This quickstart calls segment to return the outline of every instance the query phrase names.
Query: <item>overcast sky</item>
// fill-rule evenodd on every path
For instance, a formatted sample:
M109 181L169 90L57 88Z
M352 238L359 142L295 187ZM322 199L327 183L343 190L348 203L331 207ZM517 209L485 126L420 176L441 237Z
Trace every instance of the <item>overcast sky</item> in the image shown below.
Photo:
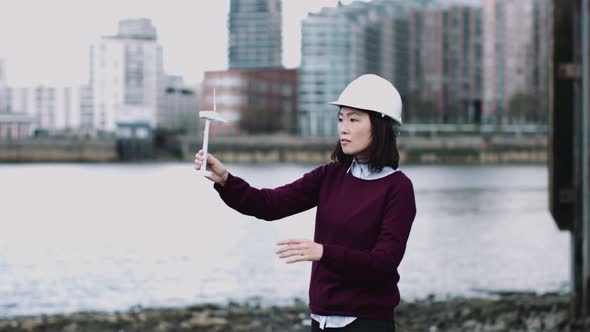
M201 81L204 71L227 69L227 18L230 0L10 0L0 0L0 58L5 58L8 84L17 86L41 84L56 85L80 84L88 80L89 45L101 36L116 34L119 19L144 17L151 18L157 30L159 41L163 48L165 73L183 75L189 84ZM316 12L323 7L336 5L338 0L283 0L283 64L288 68L298 67L300 60L300 22L310 10ZM342 0L345 5L353 0Z

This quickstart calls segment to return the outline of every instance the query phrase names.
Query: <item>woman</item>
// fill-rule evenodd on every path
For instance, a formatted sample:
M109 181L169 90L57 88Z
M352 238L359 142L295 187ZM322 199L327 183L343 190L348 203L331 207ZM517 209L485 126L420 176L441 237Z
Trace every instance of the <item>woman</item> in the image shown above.
M397 284L399 280L397 269L402 259L416 211L412 181L398 168L399 157L396 145L395 125L401 125L401 97L391 83L376 75L362 75L348 85L334 104L340 107L338 114L339 141L332 154L333 162L318 167L292 183L273 189L258 189L250 187L246 181L230 173L220 161L209 153L206 166L213 174L209 179L215 183L214 187L227 205L244 214L267 220L275 220L317 207L314 240L290 239L278 242L281 247L276 253L288 263L311 261L312 267L309 291L309 305L312 316L312 331L395 331L394 308L401 300ZM203 160L203 152L196 153L195 169L200 170Z

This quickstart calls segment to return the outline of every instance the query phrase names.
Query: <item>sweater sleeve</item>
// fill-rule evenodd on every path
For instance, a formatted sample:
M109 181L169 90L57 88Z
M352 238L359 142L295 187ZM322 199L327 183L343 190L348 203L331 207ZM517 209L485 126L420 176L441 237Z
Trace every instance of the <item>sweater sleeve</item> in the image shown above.
M383 222L377 239L373 248L369 250L354 250L341 245L323 244L323 254L320 262L330 269L341 275L346 279L356 281L380 281L392 278L403 257L412 224L416 214L415 198L412 184L409 179L401 184L394 192L385 209Z
M214 188L219 194L223 201L230 207L241 213L261 219L270 221L279 219L305 211L316 206L319 194L319 189L326 169L327 165L320 166L307 173L301 178L293 182L274 189L259 189L251 187L246 181L229 173L225 185L214 184Z

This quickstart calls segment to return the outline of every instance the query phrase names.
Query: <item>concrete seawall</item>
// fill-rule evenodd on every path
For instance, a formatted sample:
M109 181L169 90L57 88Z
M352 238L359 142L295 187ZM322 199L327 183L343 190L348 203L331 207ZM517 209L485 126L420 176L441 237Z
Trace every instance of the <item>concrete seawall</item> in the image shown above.
M4 141L0 141L0 162L106 162L115 161L119 159L115 140L102 140L98 141L90 140L74 140L52 139L32 139L30 140Z
M0 141L0 162L108 162L126 160L158 161L193 160L195 154L203 145L199 137L179 137L169 145L153 148L150 142L137 143L108 140L38 139L11 141ZM545 137L520 138L501 137L483 138L477 136L427 137L414 137L410 136L401 138L398 143L401 163L418 164L450 164L547 163L547 141ZM225 162L234 163L323 163L330 160L331 153L337 141L335 137L319 138L309 138L285 136L249 136L245 137L211 137L209 151Z
M457 164L543 163L547 163L547 141L545 137L519 138L498 137L487 139L475 136L459 136L430 138L418 137L405 137L398 142L401 163L432 164ZM225 162L236 163L257 163L280 162L309 163L323 163L330 160L331 152L337 142L337 138L300 138L273 136L260 136L258 137L227 137L211 138L209 145L209 151ZM185 137L180 141L183 160L194 160L194 155L202 146L202 141L196 138Z

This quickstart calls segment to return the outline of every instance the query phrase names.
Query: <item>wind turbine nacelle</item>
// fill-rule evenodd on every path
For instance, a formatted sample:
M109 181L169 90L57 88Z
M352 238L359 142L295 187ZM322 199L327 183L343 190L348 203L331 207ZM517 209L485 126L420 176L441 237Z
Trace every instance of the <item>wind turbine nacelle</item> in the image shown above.
M202 118L215 121L226 122L226 120L221 117L218 112L212 111L200 111L199 113L199 117Z

